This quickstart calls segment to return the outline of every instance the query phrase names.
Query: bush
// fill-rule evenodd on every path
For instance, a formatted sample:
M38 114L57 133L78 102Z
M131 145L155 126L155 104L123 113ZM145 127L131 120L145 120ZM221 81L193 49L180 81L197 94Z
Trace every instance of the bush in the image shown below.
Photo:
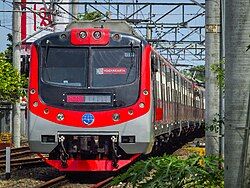
M221 169L217 166L223 161L221 159L213 156L204 157L197 155L191 155L186 159L182 159L177 156L167 156L151 158L146 161L139 161L129 168L127 172L117 177L112 181L110 185L117 185L121 182L127 182L126 185L129 183L134 187L150 187L154 188L169 187L182 187L186 188L193 187L224 187L223 173L223 169Z
M18 100L19 100L20 96L23 96L24 94L24 89L22 88L26 87L27 83L27 79L21 76L15 68L8 62L3 58L1 59L0 60L0 101L9 102L14 102Z

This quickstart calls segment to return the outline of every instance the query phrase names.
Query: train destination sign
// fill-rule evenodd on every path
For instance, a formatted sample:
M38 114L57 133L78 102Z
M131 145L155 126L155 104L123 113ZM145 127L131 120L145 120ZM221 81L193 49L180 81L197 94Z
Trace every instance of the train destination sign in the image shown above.
M111 103L111 95L67 95L66 102L69 103Z

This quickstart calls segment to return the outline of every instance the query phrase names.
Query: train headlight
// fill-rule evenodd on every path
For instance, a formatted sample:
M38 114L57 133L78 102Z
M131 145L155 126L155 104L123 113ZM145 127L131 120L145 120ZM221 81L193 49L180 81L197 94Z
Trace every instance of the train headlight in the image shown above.
M120 115L118 113L114 113L116 114L113 114L113 120L115 121L119 121L120 119Z
M79 37L82 39L86 38L87 34L85 31L82 31L79 33Z
M64 114L60 113L57 115L57 120L60 121L64 120Z
M145 105L142 101L139 105L140 108L144 108L145 106Z
M33 104L33 107L37 107L38 106L38 102L36 100Z
M102 35L100 31L96 31L93 33L93 37L96 39L100 39Z

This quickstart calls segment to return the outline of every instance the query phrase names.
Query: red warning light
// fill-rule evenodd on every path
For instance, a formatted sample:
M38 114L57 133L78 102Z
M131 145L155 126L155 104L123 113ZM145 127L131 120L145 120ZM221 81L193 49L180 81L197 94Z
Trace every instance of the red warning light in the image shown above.
M101 32L100 31L96 31L93 33L93 37L96 39L100 39L101 37Z

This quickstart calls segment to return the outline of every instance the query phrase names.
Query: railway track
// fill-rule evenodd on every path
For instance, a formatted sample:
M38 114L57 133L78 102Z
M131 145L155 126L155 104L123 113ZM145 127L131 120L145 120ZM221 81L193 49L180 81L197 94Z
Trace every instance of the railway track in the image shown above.
M32 154L32 153L29 148L29 147L24 146L26 147L15 148L11 148L11 158L14 159L12 158L24 157L28 155ZM0 150L0 160L5 160L6 156L5 154L6 150L4 149L5 150Z
M21 147L15 148L11 148L11 151L14 152L19 152L29 150L29 147L27 146L23 146ZM0 155L1 155L5 154L6 150L5 149L1 149L3 150L0 150Z
M11 157L10 155L11 160L10 165L11 163L11 167L20 167L18 168L25 167L31 167L39 165L42 165L43 163L42 159L39 157L34 157L32 156L33 152L30 151L29 147L25 146L26 147L12 148L11 149ZM4 149L2 150L0 150L0 169L4 169L6 161L5 162L6 156L5 154L6 150Z
M26 158L22 159L17 159L11 160L11 167L33 167L35 165L40 165L44 164L44 163L41 158ZM6 168L5 167L5 161L1 160L0 163L0 169Z
M45 165L45 163L39 158L31 158L29 159L23 159L11 160L11 165L12 169L14 167L22 168L25 167L34 167L38 165L41 166L41 165ZM5 167L5 160L3 164L2 160L0 164L0 169L4 169Z
M59 184L66 183L69 181L66 176L67 175L64 175L57 177L49 180L43 183L36 186L34 187L37 188L46 188L58 186Z
M70 179L65 175L61 175L63 176L59 176L55 178L49 180L34 187L37 188L42 188L59 187L60 185L64 185L66 184L64 183L69 183L67 184L66 185L70 187L72 185L74 185L74 183L70 183ZM109 177L94 184L86 185L87 186L91 188L101 188L106 186L104 185L106 185L115 177L113 176L111 177Z
M93 188L101 188L106 186L104 185L107 185L110 181L111 183L111 180L115 177L113 176L111 177L110 177L104 180L99 182L92 186L90 187Z

